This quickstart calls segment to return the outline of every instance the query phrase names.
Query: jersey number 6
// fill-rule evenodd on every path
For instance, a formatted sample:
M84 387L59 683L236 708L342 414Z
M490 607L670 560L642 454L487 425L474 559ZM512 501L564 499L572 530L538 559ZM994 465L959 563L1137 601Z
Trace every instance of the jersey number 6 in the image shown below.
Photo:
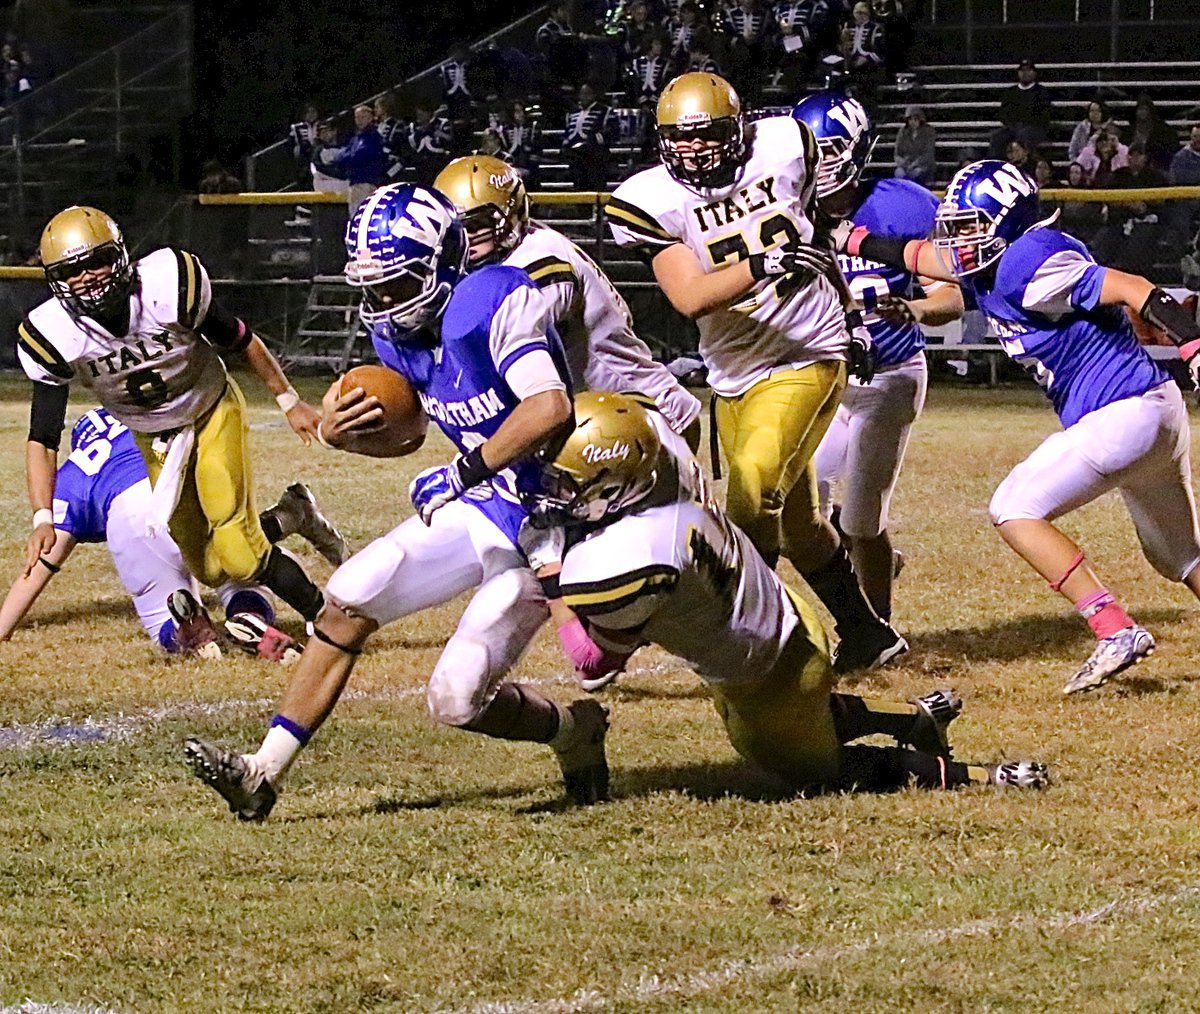
M160 373L150 369L143 369L130 374L126 380L126 390L129 397L134 404L142 408L154 408L163 404L170 395L169 387Z

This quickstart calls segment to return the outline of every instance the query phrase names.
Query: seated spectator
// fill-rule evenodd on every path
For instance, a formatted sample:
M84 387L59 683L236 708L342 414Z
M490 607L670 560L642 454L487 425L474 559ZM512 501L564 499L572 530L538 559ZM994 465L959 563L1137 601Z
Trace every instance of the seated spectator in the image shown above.
M33 50L29 44L23 42L18 49L17 59L21 66L24 75L30 83L31 89L43 85L52 79L53 73L49 65L36 57Z
M606 189L611 159L610 151L611 109L598 101L595 90L591 85L585 83L580 89L576 109L567 114L563 136L562 151L567 162L573 188L578 191L600 191Z
M853 22L842 30L839 46L839 53L843 58L852 89L856 95L871 111L874 106L874 97L884 75L883 58L883 32L878 23L870 20L871 6L865 2L858 2L853 7Z
M660 35L647 37L646 49L633 60L631 68L631 76L627 93L630 105L639 106L644 110L648 109L652 119L661 91L671 77L670 61L665 54L664 40Z
M1172 185L1183 185L1187 186L1200 185L1200 123L1195 123L1190 127L1189 141L1181 148L1177 150L1170 163L1169 172L1169 180ZM1194 235L1196 231L1196 217L1200 207L1200 201L1192 200L1178 200L1170 203L1168 214L1172 231L1178 237L1185 239Z
M628 7L624 18L617 24L620 62L624 66L629 67L634 60L645 53L650 39L661 34L662 28L651 19L649 6L646 0L632 0Z
M239 193L244 189L241 180L230 172L217 160L208 160L201 166L201 177L198 187L198 193L214 193L218 194Z
M726 36L730 81L746 109L755 108L761 105L763 71L766 67L772 22L759 0L736 0L736 5L726 11L722 26Z
M586 53L572 26L569 0L554 0L549 9L549 19L538 28L536 35L536 43L545 68L543 92L555 92L578 84L582 73L586 66Z
M1015 139L1008 144L1006 151L1006 161L1020 169L1032 178L1035 174L1036 167L1039 157L1036 151L1032 146L1021 140Z
M1103 100L1098 98L1091 101L1088 105L1085 118L1075 126L1068 147L1068 158L1072 161L1077 160L1080 154L1101 130L1117 130L1118 128Z
M827 44L832 17L827 0L786 0L775 5L773 13L776 25L776 36L781 52L780 64L785 92L789 97L798 97L800 89L812 74L814 66Z
M1131 149L1134 144L1143 145L1152 166L1165 172L1178 148L1179 143L1176 131L1163 119L1150 96L1144 92L1138 96L1129 142Z
M1052 163L1043 157L1039 157L1036 162L1033 175L1040 189L1055 188L1061 184L1058 175Z
M1061 202L1059 224L1060 229L1090 246L1093 238L1103 224L1103 205L1093 202L1065 200ZM1068 189L1084 190L1089 188L1086 171L1080 163L1072 162L1068 167L1066 179L1064 185Z
M675 75L686 71L690 56L692 40L697 33L707 31L707 26L699 6L694 0L686 0L680 6L677 15L668 21L669 54Z
M478 102L491 103L501 99L509 73L508 61L505 55L494 42L489 42L478 52L474 54L469 62L467 85L468 91Z
M302 187L307 185L310 164L316 141L317 127L320 115L315 103L308 102L303 108L301 118L289 126L289 136L293 158L299 170L299 182Z
M442 102L453 120L466 122L470 120L473 104L473 97L468 86L468 77L471 61L470 49L464 44L458 43L453 46L447 60L442 63L439 68L442 82Z
M1137 202L1114 202L1105 206L1106 224L1094 238L1094 252L1100 262L1129 272L1146 276L1152 275L1161 231L1158 203ZM1136 142L1128 147L1128 164L1114 171L1107 186L1116 189L1131 189L1166 186L1166 176L1150 163L1146 145Z
M926 187L935 180L937 172L936 135L934 128L927 123L923 108L917 104L906 107L904 125L899 128L895 144L895 178L909 179Z
M540 184L540 166L542 151L541 129L537 120L530 117L524 102L512 102L508 115L499 128L504 140L505 152L503 159L519 171L528 191L537 190Z
M712 56L712 46L711 37L707 31L696 32L692 39L688 63L684 70L688 72L701 72L721 75L722 71L716 61Z
M486 128L481 132L479 145L477 150L477 154L492 156L503 159L504 155L504 146L502 134L496 128Z
M1009 142L1018 137L1033 147L1043 144L1048 139L1053 105L1046 89L1039 82L1036 66L1031 59L1025 59L1018 65L1018 83L1006 90L1002 95L998 116L1003 126L991 135L991 150L993 159L1003 157Z
M355 133L347 145L324 163L348 181L348 203L350 214L379 186L386 182L389 165L381 137L375 125L375 115L371 106L361 105L354 108Z
M1083 166L1089 185L1096 188L1104 188L1108 186L1114 172L1128 164L1128 148L1120 142L1116 134L1111 131L1104 131L1097 134L1095 138L1081 153L1077 161Z
M409 143L411 125L401 117L399 97L394 91L389 91L380 96L376 101L374 109L377 129L380 135L387 160L387 179L389 183L397 181L407 165L412 163L412 153Z
M445 107L440 106L434 109L431 103L417 104L414 120L410 127L409 144L417 182L429 187L450 158L455 140L454 129Z

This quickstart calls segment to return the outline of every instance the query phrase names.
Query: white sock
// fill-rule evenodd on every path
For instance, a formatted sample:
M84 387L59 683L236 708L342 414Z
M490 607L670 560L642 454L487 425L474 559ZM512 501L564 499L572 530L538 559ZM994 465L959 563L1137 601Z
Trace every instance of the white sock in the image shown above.
M569 745L574 733L575 723L574 716L568 708L554 701L559 718L559 728L548 744L555 750L560 750Z
M270 727L258 751L254 754L245 756L247 764L255 771L261 774L274 785L278 783L304 745L289 731L278 724Z

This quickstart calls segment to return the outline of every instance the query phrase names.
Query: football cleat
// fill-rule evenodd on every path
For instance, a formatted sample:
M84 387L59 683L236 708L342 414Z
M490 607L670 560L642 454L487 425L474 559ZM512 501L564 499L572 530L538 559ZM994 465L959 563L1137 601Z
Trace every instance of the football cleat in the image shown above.
M300 645L287 634L270 625L260 616L254 613L242 612L226 618L224 625L226 636L232 644L248 654L290 666L299 660L302 650Z
M1066 685L1063 692L1067 695L1096 689L1121 672L1152 654L1156 647L1154 639L1146 629L1136 624L1122 630L1111 636L1098 641L1090 657Z
M906 564L906 559L904 553L898 549L894 549L892 555L892 576L894 580L900 576Z
M181 652L211 660L222 658L219 635L205 607L188 589L178 589L168 596L167 607L177 626L176 638Z
M351 556L347 541L337 528L323 515L312 492L306 484L297 482L289 486L280 497L277 503L263 512L273 516L279 524L283 537L297 533L307 541L330 563L338 566Z
M908 642L887 623L880 622L851 629L841 640L834 653L832 664L835 672L842 674L860 670L870 670L885 664L908 650Z
M1048 768L1044 763L1033 761L1009 761L989 767L988 771L991 782L997 786L1042 789L1050 784Z
M605 739L608 727L608 711L597 700L583 699L572 702L568 708L575 723L569 742L561 748L554 748L563 775L566 791L571 800L578 805L588 805L608 800L609 772L605 751Z
M184 745L185 758L193 773L203 782L223 797L239 820L257 822L264 820L269 814L277 799L277 792L265 777L253 774L243 757L196 738L188 738Z
M953 756L948 740L948 727L961 713L963 702L953 689L937 689L915 699L911 703L917 706L920 712L914 721L908 736L897 740L901 745L910 745L919 752L948 759Z

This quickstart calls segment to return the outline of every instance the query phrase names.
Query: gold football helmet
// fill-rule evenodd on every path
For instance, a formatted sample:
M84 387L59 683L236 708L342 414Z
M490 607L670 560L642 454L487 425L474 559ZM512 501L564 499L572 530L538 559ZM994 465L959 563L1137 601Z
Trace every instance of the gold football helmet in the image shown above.
M635 506L652 491L657 480L660 441L644 407L632 397L617 393L589 391L575 396L575 425L560 443L551 445L537 456L542 467L541 491L531 497L530 512L535 524L546 527L556 524L596 523Z
M529 222L529 202L523 181L515 168L495 156L477 154L458 158L449 163L435 179L433 187L446 196L455 207L473 248L490 233L494 248L490 252L470 258L472 266L500 259L519 242Z
M119 227L111 217L98 209L82 206L72 206L56 214L44 228L40 242L40 255L51 291L74 316L95 316L113 312L123 307L133 288L134 277L127 250Z
M718 75L702 72L689 72L675 78L666 85L659 99L656 118L659 152L672 178L692 188L713 189L731 185L745 158L744 122L740 98L730 84Z

